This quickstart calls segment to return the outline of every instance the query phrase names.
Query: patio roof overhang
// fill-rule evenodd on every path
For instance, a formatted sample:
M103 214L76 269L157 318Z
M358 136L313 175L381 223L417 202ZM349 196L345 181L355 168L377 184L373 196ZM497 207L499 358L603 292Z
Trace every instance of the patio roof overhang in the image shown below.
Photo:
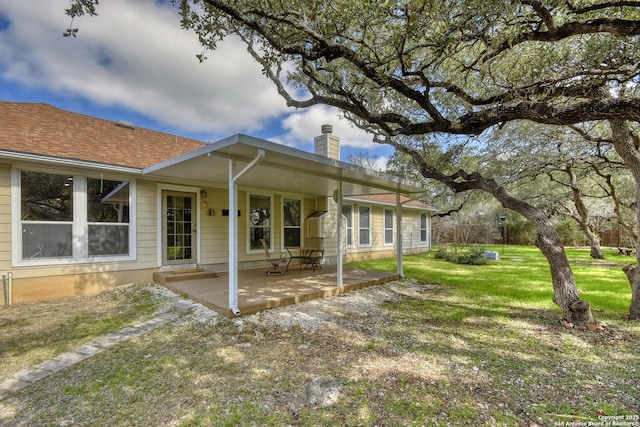
M226 188L229 180L228 164L230 160L235 161L237 169L242 169L256 158L260 150L265 150L264 158L254 167L242 176L238 184L244 187L291 192L313 195L331 196L337 188L336 182L342 182L342 197L362 195L398 193L403 194L419 194L425 191L421 185L400 178L377 172L315 154L245 135L239 134L207 145L186 154L144 169L143 175L179 180L184 179L209 185L217 183Z
M402 277L402 220L400 194L408 195L424 193L424 188L418 184L392 176L362 168L354 165L249 136L239 134L205 146L183 155L144 169L142 174L159 179L189 180L191 184L200 183L209 186L217 184L229 190L229 211L236 212L238 202L237 197L238 186L273 191L291 192L319 196L334 196L341 213L343 197L362 195L385 194L395 194L398 208L396 218L398 230L397 256L398 260L398 275ZM238 219L236 215L229 215L229 310L236 315L240 314L238 303ZM342 255L342 221L337 221L337 253ZM340 289L343 284L342 256L338 256L337 271L337 285Z

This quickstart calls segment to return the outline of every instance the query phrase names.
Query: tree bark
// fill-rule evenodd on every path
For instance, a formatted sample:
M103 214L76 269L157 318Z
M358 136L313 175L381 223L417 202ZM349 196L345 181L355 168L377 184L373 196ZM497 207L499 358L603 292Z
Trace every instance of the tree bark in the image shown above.
M547 218L537 208L530 206L516 211L524 216L536 226L536 236L535 243L546 258L550 267L554 292L553 301L561 310L563 317L566 321L575 325L583 325L594 323L589 304L579 298L575 277L572 271L560 236ZM509 206L502 203L505 208Z
M640 184L640 153L638 149L640 141L635 141L626 122L619 120L608 120L611 128L613 144L616 150L630 170L634 179L636 187L636 221L640 226ZM630 283L632 295L629 310L629 318L635 320L640 320L640 273L638 273L638 269L630 265L623 269ZM640 237L636 241L636 260L640 263Z
M581 229L587 238L590 246L590 256L595 259L604 259L601 248L599 239L592 229L590 216L587 208L582 199L577 177L575 173L571 167L567 167L566 171L569 176L574 205L575 205L578 215L577 220Z
M630 311L629 318L635 320L640 320L640 272L635 265L628 265L623 268L631 287L632 297L630 307Z
M456 192L462 192L472 190L482 190L492 195L504 207L522 215L535 225L536 231L535 244L541 251L549 263L554 291L553 302L560 308L563 318L568 322L578 326L594 323L589 304L579 298L575 277L572 271L560 236L547 217L541 210L509 194L503 186L491 179L487 179L477 172L469 174L463 171L459 171L452 175L446 175L437 169L429 166L420 153L405 145L399 144L393 144L397 149L410 155L417 164L423 177L438 180Z

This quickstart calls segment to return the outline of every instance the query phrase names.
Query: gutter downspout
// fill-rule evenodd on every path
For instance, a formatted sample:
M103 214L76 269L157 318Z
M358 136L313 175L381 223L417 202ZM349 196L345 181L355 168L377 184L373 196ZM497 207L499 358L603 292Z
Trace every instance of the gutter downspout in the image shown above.
M344 249L342 244L343 242L343 235L344 231L342 217L343 219L342 210L342 179L338 183L338 188L334 194L337 200L333 200L337 203L337 287L342 289L343 285L343 253Z
M238 179L260 162L265 156L265 149L259 149L257 156L238 173L234 175L234 172L236 163L235 159L229 160L229 240L228 244L229 260L229 309L237 316L241 314L238 305L238 216L237 183Z
M2 274L2 278L4 295L4 301L6 306L10 306L12 303L12 272L10 272L6 274Z
M396 239L397 241L396 245L397 255L397 273L401 278L404 277L403 270L403 240L402 219L403 219L401 198L400 197L400 193L396 193L396 219L397 223L396 228Z

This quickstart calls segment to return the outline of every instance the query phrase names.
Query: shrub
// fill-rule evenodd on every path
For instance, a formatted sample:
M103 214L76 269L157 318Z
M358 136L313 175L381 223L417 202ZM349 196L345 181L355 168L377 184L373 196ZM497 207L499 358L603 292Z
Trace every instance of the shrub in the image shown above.
M482 265L487 264L488 260L484 256L485 249L483 246L473 245L468 253L455 253L449 252L445 249L441 248L434 255L436 259L444 259L450 262L468 265Z

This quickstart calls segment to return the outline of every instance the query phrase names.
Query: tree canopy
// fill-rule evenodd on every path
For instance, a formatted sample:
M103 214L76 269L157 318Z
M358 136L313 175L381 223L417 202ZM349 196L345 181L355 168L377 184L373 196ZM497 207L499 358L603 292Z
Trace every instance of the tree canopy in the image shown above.
M527 0L508 2L495 0L431 1L340 1L190 0L171 0L181 11L183 28L194 29L205 49L215 49L217 42L230 35L240 36L291 106L300 107L322 104L336 106L384 135L421 135L434 132L458 134L479 134L489 127L514 120L524 119L546 124L563 125L595 120L617 119L634 121L640 119L640 100L635 96L620 96L620 89L636 83L640 56L635 38L640 32L640 1L553 1ZM96 0L77 0L67 11L72 16L95 13Z
M554 299L570 322L582 324L593 321L587 304L581 302L560 237L543 211L509 193L502 184L477 172L447 170L431 163L432 144L452 135L479 135L512 122L529 121L553 127L605 121L610 124L612 143L640 186L640 140L633 133L633 124L640 120L640 99L638 92L640 9L639 1L559 0L446 0L442 1L340 0L170 0L180 10L182 27L195 32L205 50L200 60L226 36L240 37L289 106L301 108L322 104L337 107L357 125L377 135L376 141L390 144L414 160L421 177L438 180L456 192L479 189L491 194L505 207L520 213L536 226L536 243L549 261L554 284ZM72 0L67 12L73 21L66 34L76 36L73 19L84 14L95 15L98 0ZM640 319L640 274L630 276L636 307L635 316ZM453 147L446 142L445 154Z

